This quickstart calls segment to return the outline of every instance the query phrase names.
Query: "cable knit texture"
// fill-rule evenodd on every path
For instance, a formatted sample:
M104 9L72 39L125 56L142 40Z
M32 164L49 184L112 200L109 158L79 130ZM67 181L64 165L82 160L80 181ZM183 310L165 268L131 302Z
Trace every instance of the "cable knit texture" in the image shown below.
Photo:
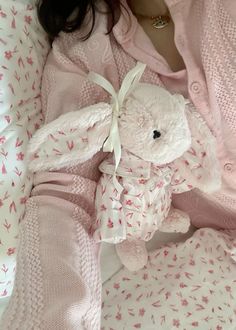
M20 225L20 237L21 237L18 255L18 261L14 289L13 291L11 304L9 304L5 312L5 316L3 318L3 324L6 323L5 329L13 330L18 329L41 329L40 324L41 324L43 307L43 280L42 271L39 254L39 243L40 239L39 235L38 210L37 204L31 200L26 204L27 215Z
M166 87L172 93L178 92L191 99L197 109L205 119L217 139L218 155L222 170L222 190L216 194L209 196L192 192L178 195L175 201L177 207L187 212L196 226L210 226L218 228L236 228L236 150L235 146L236 124L236 4L235 0L165 0L170 10L175 26L175 39L176 45L185 62L186 70L173 72L167 62L154 48L150 40L129 10L123 10L120 18L110 34L106 34L107 28L107 15L99 14L96 21L94 33L88 40L83 42L78 39L85 34L88 27L70 34L61 33L53 44L53 49L48 58L43 78L42 95L44 113L46 124L63 114L98 102L107 101L109 97L105 91L86 79L88 71L95 71L110 81L117 91L126 73L139 61L148 65L141 81ZM75 166L51 173L37 173L34 178L34 188L27 205L25 216L20 225L20 247L18 253L16 276L14 291L0 327L3 330L55 329L59 330L81 329L100 330L101 284L98 263L98 249L90 237L89 232L94 212L94 193L99 176L98 166L104 157L104 153L99 153L91 160L80 166Z

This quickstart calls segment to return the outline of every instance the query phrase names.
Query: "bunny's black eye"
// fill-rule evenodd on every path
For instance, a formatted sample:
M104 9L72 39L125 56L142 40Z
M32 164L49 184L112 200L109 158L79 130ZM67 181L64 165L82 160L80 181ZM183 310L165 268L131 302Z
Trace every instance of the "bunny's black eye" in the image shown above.
M153 132L153 139L156 139L161 137L161 133L159 131L155 130Z

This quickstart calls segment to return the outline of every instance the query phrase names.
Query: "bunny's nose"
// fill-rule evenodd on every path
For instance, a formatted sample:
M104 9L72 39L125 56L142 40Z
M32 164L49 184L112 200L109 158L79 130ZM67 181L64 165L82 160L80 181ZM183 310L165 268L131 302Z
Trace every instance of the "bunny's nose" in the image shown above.
M153 132L153 139L156 139L161 137L161 133L159 131L155 130Z

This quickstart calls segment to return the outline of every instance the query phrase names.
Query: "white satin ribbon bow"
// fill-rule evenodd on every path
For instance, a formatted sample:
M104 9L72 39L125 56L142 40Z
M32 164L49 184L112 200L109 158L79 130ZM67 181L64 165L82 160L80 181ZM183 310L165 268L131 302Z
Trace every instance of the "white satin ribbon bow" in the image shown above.
M123 103L128 94L136 87L146 67L146 65L142 63L138 62L136 66L132 70L128 72L123 81L120 89L117 93L111 83L102 76L96 73L92 72L88 73L88 78L95 83L100 86L105 90L112 96L113 114L112 118L112 122L109 135L103 146L103 152L114 152L115 162L115 171L113 177L113 182L115 187L119 194L122 192L123 188L118 181L116 177L116 172L120 162L121 156L121 144L118 125L118 118L120 114Z

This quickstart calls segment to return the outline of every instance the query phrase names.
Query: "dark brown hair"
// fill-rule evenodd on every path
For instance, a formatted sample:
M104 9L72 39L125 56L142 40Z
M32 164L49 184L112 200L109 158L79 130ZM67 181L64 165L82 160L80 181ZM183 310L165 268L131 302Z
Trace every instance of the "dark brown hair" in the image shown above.
M95 23L96 13L98 10L96 5L98 1L96 0L40 0L38 4L38 15L40 23L51 38L57 36L60 31L71 32L81 27L83 23L88 12L91 12L91 16L92 20L91 28L88 34L84 36L84 40L85 39L89 38L93 30ZM107 14L111 15L111 25L114 26L115 22L115 11L120 5L120 0L102 0L107 6L108 10ZM75 15L72 20L68 20L72 13Z

